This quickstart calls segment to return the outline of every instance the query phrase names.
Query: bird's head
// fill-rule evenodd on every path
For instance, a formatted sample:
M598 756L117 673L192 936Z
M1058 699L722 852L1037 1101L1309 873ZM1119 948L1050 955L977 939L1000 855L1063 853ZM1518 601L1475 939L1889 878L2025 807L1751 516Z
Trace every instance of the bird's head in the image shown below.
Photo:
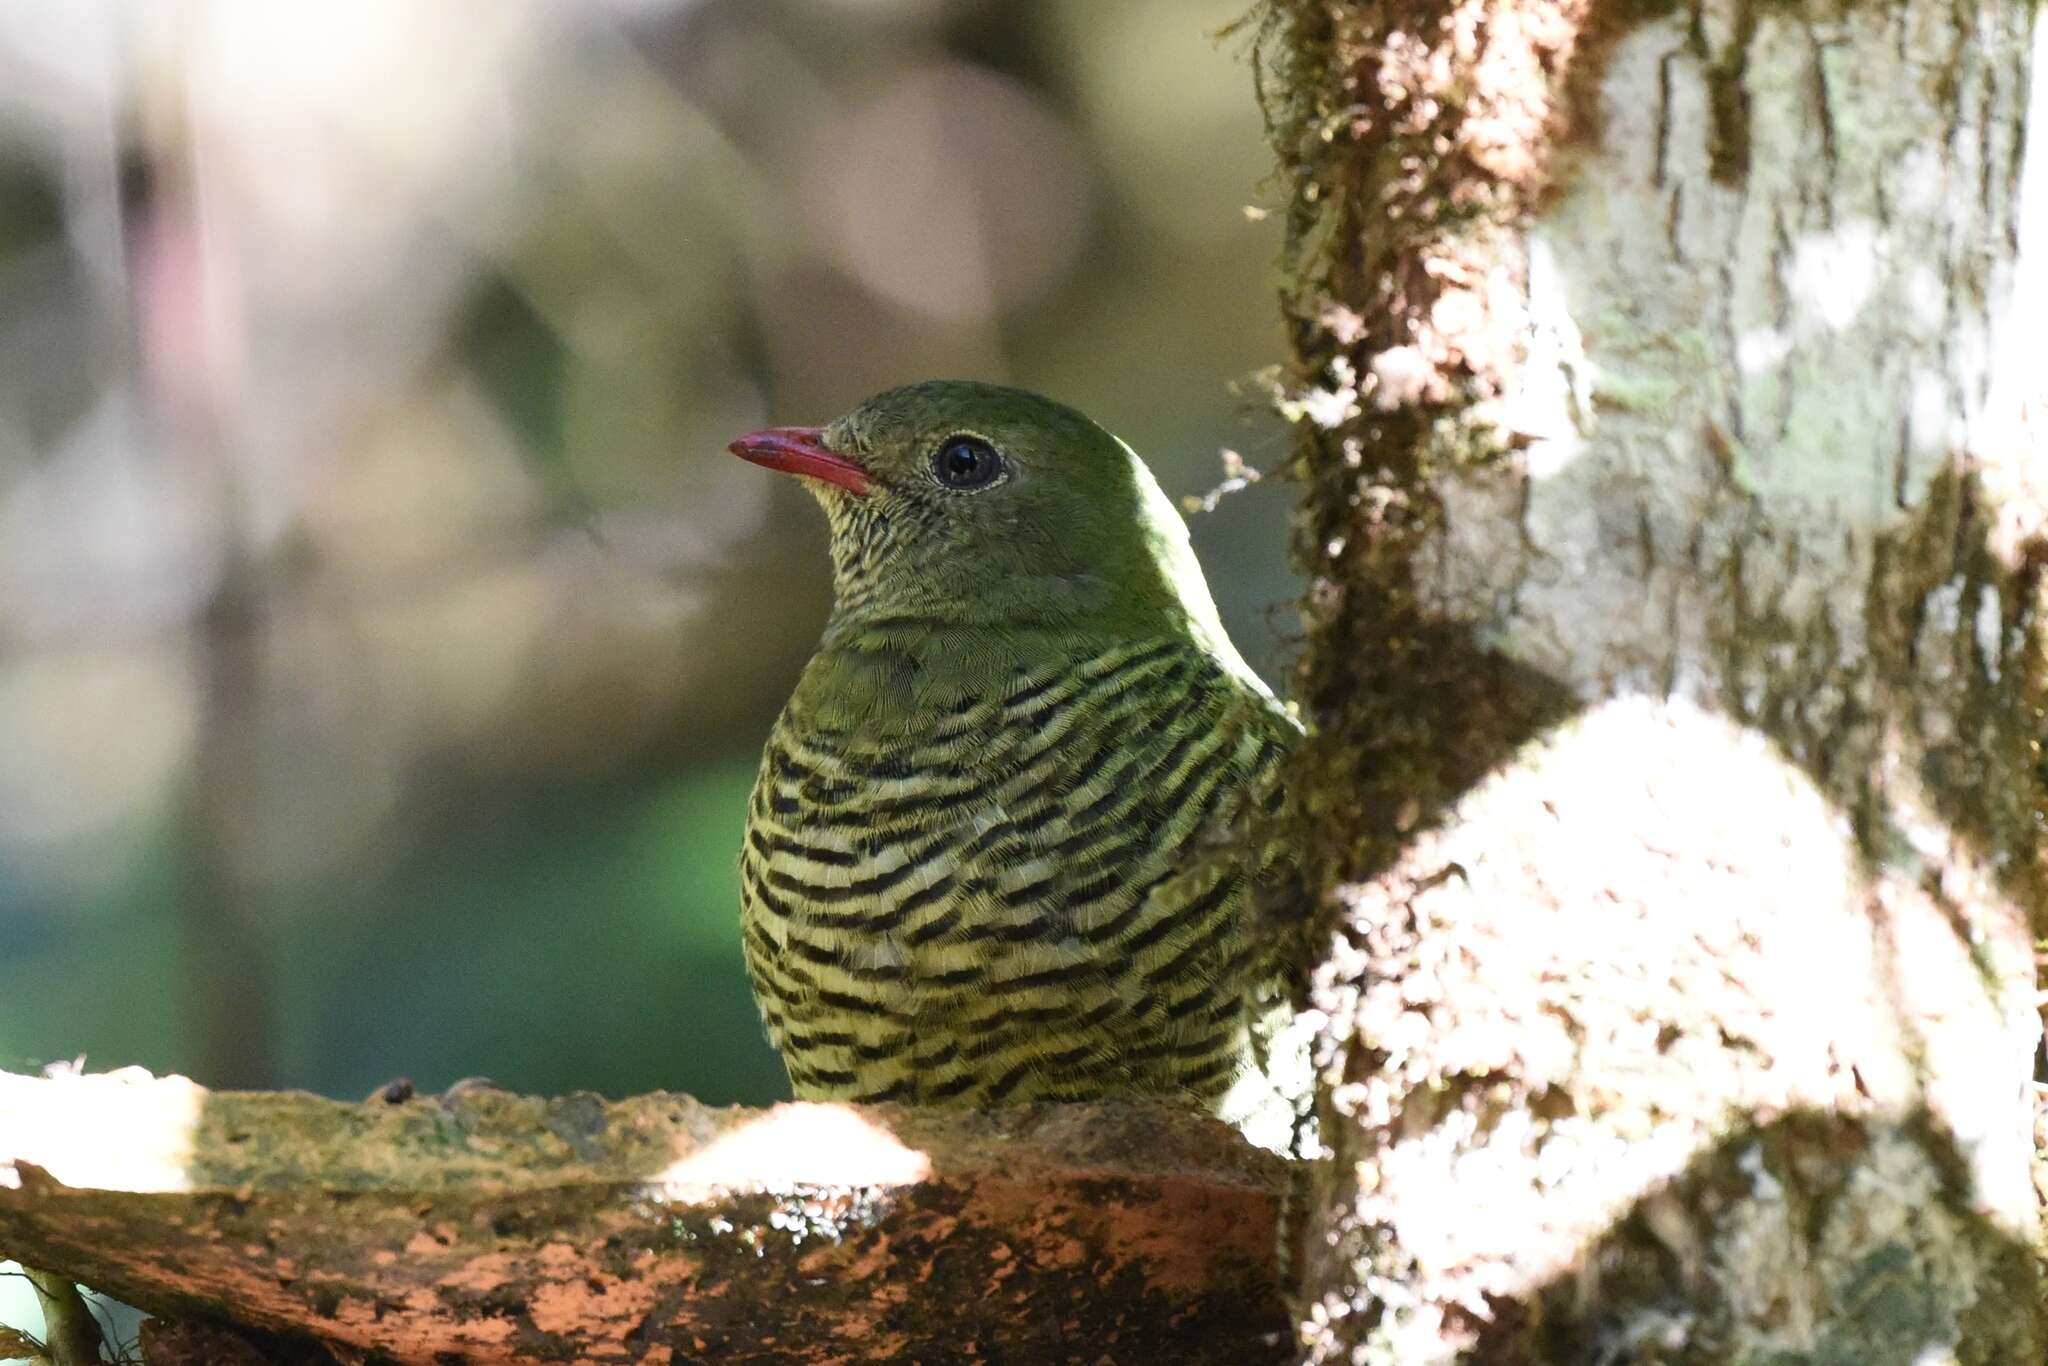
M830 519L838 610L842 617L890 616L1005 627L1095 623L1127 629L1173 629L1222 634L1180 516L1139 458L1123 442L1071 408L1025 391L977 382L933 381L887 390L824 428L777 428L742 436L729 449L747 460L798 476L823 504Z

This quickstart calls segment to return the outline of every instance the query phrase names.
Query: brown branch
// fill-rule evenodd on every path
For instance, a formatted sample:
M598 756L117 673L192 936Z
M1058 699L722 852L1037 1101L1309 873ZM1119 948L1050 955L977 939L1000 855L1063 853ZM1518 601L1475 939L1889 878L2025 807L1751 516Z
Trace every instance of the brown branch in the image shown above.
M260 1333L316 1337L345 1357L407 1362L931 1360L1001 1352L1006 1359L1277 1361L1285 1333L1272 1250L1284 1167L1211 1119L1148 1105L1054 1106L985 1113L816 1105L721 1110L663 1093L613 1103L585 1094L544 1100L490 1091L449 1102L353 1105L301 1094L219 1093L134 1069L108 1075L38 1079L0 1074L0 1250L172 1318L219 1318Z

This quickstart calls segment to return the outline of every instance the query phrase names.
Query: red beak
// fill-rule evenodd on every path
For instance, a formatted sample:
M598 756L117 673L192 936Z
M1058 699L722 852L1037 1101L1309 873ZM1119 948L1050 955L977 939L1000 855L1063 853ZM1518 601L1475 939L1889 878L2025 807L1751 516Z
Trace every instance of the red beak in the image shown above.
M868 491L870 482L868 473L858 464L823 446L823 428L779 427L746 434L733 441L728 448L734 455L771 469L821 480L863 497Z

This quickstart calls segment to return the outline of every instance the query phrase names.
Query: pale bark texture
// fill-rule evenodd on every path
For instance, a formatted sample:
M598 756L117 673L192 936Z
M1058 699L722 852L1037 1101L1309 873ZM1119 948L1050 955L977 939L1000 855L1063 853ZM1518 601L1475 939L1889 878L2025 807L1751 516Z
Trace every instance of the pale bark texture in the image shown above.
M1298 1334L1305 1360L1380 1363L2018 1363L2041 1361L2031 1176L2034 938L2042 919L2043 592L2048 467L2038 335L2047 213L2027 151L2033 12L2017 0L1609 2L1598 0L1276 0L1262 14L1263 93L1292 191L1286 293L1296 355L1279 382L1308 494L1299 553L1312 580L1301 687L1312 736L1293 777L1321 904L1312 1001L1324 1145L1299 1244Z
M220 1093L135 1071L100 1076L0 1080L0 1250L164 1316L143 1338L151 1363L405 1363L637 1362L1162 1361L1243 1364L1287 1360L1288 1333L1273 1257L1283 1165L1208 1117L1146 1104L1026 1107L990 1113L828 1105L716 1110L681 1096L527 1098L491 1091L455 1099L352 1105L294 1093Z

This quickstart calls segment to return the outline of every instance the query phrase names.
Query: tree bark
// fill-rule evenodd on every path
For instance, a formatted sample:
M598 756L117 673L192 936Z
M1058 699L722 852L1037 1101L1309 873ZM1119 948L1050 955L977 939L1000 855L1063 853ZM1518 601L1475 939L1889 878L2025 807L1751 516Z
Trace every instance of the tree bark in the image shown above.
M1295 356L1280 388L1307 491L1298 552L1311 580L1301 690L1313 731L1293 778L1321 907L1312 995L1324 1157L1306 1210L1298 1309L1306 1360L1377 1362L2038 1362L2029 1073L2038 1038L2032 941L2043 921L2043 596L2048 456L2038 429L2048 388L2024 338L2045 306L2042 196L2020 217L2033 14L2017 0L1879 5L1763 0L1273 0L1260 33L1267 115L1292 186L1285 297Z

